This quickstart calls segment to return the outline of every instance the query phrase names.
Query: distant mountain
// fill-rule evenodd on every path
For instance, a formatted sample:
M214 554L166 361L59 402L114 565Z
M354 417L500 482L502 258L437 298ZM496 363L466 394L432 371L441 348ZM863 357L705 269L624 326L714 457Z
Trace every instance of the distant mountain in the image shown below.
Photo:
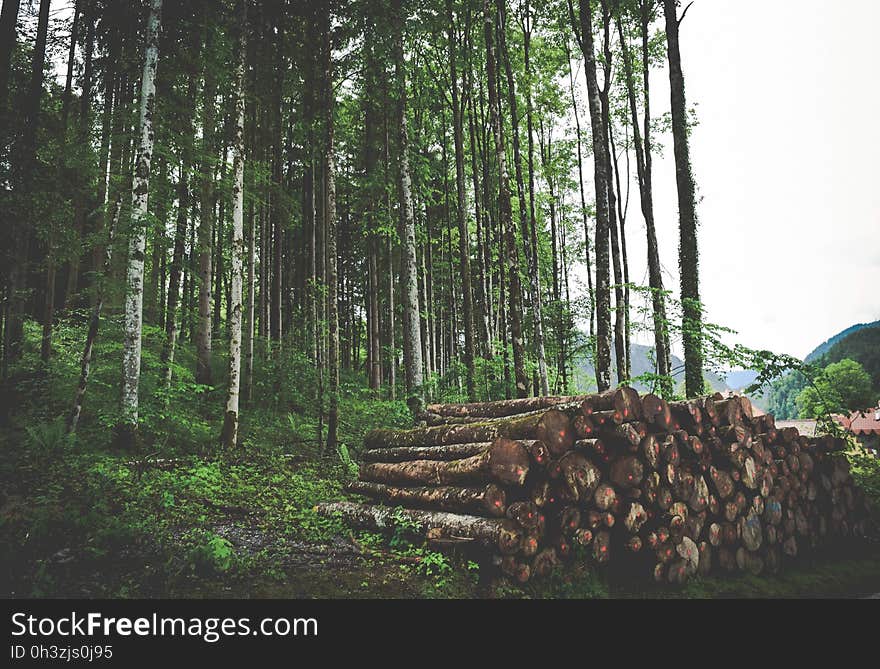
M850 335L866 328L873 328L880 327L880 320L869 323L862 323L853 325L830 338L821 344L805 357L804 361L808 363L814 362L819 358L827 353L836 344Z
M733 390L741 390L751 385L758 378L758 373L753 370L731 370L726 374L725 379L726 384Z
M634 378L647 373L653 373L655 369L652 346L637 344L631 344L630 352L631 364L631 373ZM591 360L584 359L575 365L584 382L580 385L586 385L591 379L595 380L595 370ZM706 372L705 375L714 391L725 391L733 389L723 379L713 372ZM678 370L673 375L676 385L684 379L684 362L673 354L671 361L672 368ZM642 383L634 383L631 385L641 393L650 391L650 386ZM612 378L615 378L616 366L612 355Z

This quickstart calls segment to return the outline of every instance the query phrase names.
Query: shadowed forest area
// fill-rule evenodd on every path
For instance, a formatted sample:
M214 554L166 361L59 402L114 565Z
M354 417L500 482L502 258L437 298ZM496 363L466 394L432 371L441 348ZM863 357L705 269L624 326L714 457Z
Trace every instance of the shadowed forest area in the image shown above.
M4 597L594 597L841 596L880 591L877 543L857 542L842 552L818 553L785 575L707 577L672 590L581 565L524 587L487 577L469 550L437 551L400 526L386 533L358 532L315 511L316 504L344 499L343 486L357 477L365 434L373 428L412 428L430 402L470 402L591 393L636 383L668 402L707 395L709 372L736 367L756 371L755 388L789 374L814 385L809 367L794 358L729 343L735 332L705 319L699 278L698 201L688 142L696 118L678 40L687 40L689 4L668 0L192 0L3 0L0 16L0 269L2 345L0 392L0 591ZM655 158L664 151L674 156L677 212L678 256L661 259L654 208ZM852 476L875 504L880 496L878 461L851 443ZM646 285L630 274L627 239L646 247ZM648 371L632 372L635 346L648 346ZM829 413L819 388L814 414Z

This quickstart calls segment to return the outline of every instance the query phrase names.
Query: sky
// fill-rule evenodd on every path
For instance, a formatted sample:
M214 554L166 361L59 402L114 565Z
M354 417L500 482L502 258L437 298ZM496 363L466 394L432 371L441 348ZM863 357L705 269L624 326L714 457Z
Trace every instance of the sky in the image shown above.
M801 358L830 336L853 324L880 319L880 107L876 69L880 47L875 31L880 22L880 3L875 0L843 0L832 5L814 0L695 0L681 26L680 39L688 107L695 104L699 123L691 134L691 154L698 195L701 296L711 321L739 332L732 341ZM672 140L668 136L663 156L654 162L654 201L665 286L678 292L677 253L677 205ZM634 189L627 223L631 280L647 285L643 221ZM669 111L668 71L652 72L652 113ZM588 159L584 172L592 190L592 159Z

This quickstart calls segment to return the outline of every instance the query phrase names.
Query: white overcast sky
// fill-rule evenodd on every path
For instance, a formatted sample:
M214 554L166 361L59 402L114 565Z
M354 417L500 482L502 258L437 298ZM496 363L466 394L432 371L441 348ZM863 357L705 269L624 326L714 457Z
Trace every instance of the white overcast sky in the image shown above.
M699 123L691 135L691 153L698 195L701 296L708 309L708 320L738 330L738 343L803 357L826 338L855 323L880 319L880 108L876 69L880 47L875 31L880 22L880 3L876 0L844 0L831 4L814 0L696 0L682 23L680 37L688 106L696 104ZM671 136L662 157L654 163L654 202L666 287L678 291L677 256L677 204ZM632 200L628 219L631 280L647 285L643 223L636 198ZM652 113L669 111L668 72L653 73ZM592 175L591 158L584 172Z

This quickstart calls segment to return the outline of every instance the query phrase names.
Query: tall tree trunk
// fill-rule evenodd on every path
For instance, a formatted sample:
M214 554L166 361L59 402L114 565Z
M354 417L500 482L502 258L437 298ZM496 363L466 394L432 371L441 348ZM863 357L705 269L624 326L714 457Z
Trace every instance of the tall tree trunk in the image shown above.
M446 6L448 25L448 44L453 120L453 126L456 172L456 212L459 240L459 266L463 298L463 326L465 337L464 362L466 370L466 385L469 401L476 401L476 393L474 360L475 356L473 305L470 262L470 240L466 217L466 206L463 131L463 110L460 103L459 82L457 71L457 42L452 0L446 0Z
M623 283L622 288L622 318L623 364L621 379L629 379L631 375L630 350L630 324L629 307L630 303L629 274L626 244L625 225L628 206L630 172L627 168L627 193L625 202L621 186L617 151L614 139L613 125L609 125L609 146L616 193L618 232L620 259ZM624 149L628 166L629 160L627 149Z
M528 379L525 372L524 351L521 320L522 314L522 301L518 254L512 217L509 180L506 160L499 93L499 83L496 66L497 61L494 39L494 33L500 24L498 6L493 7L493 0L484 0L484 29L486 45L487 74L489 94L489 105L495 145L496 159L499 176L499 212L506 255L508 279L509 301L507 316L510 322L510 335L512 342L516 391L518 397L526 397L528 393Z
M611 14L607 0L601 0L604 60L603 65L604 81L600 96L600 103L603 123L605 148L608 204L612 267L613 272L615 301L614 320L614 342L617 383L625 382L626 359L627 355L625 341L625 313L628 307L624 300L623 279L619 236L617 223L616 198L613 179L614 167L612 162L611 139L610 95L612 71L612 54L610 48L610 28Z
M511 113L511 128L514 168L519 208L520 233L529 269L529 277L530 295L532 304L534 336L533 344L537 352L539 380L542 394L549 394L544 333L542 300L539 281L539 263L537 255L531 244L531 215L534 208L527 208L519 136L519 114L516 96L516 89L507 46L505 8L501 3L501 25L499 31L499 47L504 65L507 84L508 105ZM527 82L530 75L530 63L527 59L527 69L526 74ZM528 93L528 100L531 101L530 83L527 83ZM531 118L531 110L527 109L527 123ZM529 44L529 35L524 43ZM533 187L532 180L529 187Z
M527 256L529 263L530 287L536 318L536 341L538 348L538 376L541 394L546 396L550 393L543 328L542 300L540 282L537 224L535 211L534 146L534 113L532 97L530 45L531 41L532 25L531 8L528 0L526 0L522 25L524 41L524 57L526 101L529 198L528 208L529 224L529 237L526 246L531 250Z
M204 81L202 125L200 216L197 235L198 241L198 262L199 284L198 303L199 311L196 341L196 367L195 380L197 384L211 385L212 313L212 249L211 240L214 223L214 185L215 115L216 77L213 64L206 55L204 62ZM207 55L213 45L212 30L207 24L204 48Z
M158 38L162 0L151 0L146 34L144 67L142 77L139 119L139 147L132 188L132 214L129 242L125 305L121 425L119 434L122 445L129 447L134 445L137 433L138 409L138 396L141 356L144 256L150 170L154 141L153 114L155 107L155 81L158 59Z
M671 97L672 123L679 211L679 264L683 320L682 324L685 365L685 391L687 397L695 397L703 393L701 326L702 312L699 291L697 220L695 208L695 189L689 153L686 100L679 44L679 28L680 20L677 16L675 0L664 0L664 4Z
M595 370L598 390L603 391L610 387L611 350L609 243L610 220L609 203L609 183L606 135L602 114L596 67L590 0L579 0L580 20L575 22L573 7L569 0L569 9L581 49L584 56L594 153L594 179L596 195L596 312L597 316Z
M121 193L115 204L115 212L107 230L108 237L104 248L105 256L101 276L97 279L95 300L93 306L86 340L80 362L80 376L71 412L68 417L66 428L68 434L75 433L82 410L83 401L90 373L92 356L98 333L103 304L105 278L109 272L112 259L113 241L115 231L118 226L119 219L122 207Z
M4 116L7 95L12 53L16 45L16 29L20 5L20 0L4 0L0 14L0 117Z
M628 101L632 120L634 144L641 208L646 227L649 282L652 303L656 367L655 371L662 379L659 384L661 393L664 397L670 397L672 393L670 373L668 332L666 322L665 301L653 209L652 182L650 164L650 116L649 95L648 2L642 4L643 76L645 135L643 144L638 115L632 62L627 41L620 16L618 16L618 31L621 45Z
M233 201L231 263L231 298L228 306L229 354L228 382L222 439L223 445L228 448L234 447L238 441L240 374L241 366L242 304L242 274L245 249L243 226L244 200L244 126L245 122L244 77L246 54L247 0L238 0L239 28L240 33L237 48L237 61L235 71L235 123L233 145Z
M326 445L332 451L336 450L338 438L339 359L338 275L337 260L337 236L334 140L334 106L335 98L333 60L331 29L331 11L328 5L325 17L325 42L324 46L325 70L324 76L325 104L325 158L324 177L325 191L324 218L326 225L326 250L328 345L329 400Z

